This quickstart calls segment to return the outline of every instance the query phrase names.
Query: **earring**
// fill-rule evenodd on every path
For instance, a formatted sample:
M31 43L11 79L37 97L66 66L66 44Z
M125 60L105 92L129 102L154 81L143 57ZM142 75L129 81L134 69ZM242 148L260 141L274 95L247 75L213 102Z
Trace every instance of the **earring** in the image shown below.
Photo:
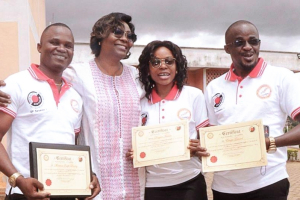
M178 73L177 69L176 71L176 75Z
M128 52L126 56L123 58L125 59L129 58L131 54L131 52Z
M99 43L98 43L100 47L101 45L100 41Z

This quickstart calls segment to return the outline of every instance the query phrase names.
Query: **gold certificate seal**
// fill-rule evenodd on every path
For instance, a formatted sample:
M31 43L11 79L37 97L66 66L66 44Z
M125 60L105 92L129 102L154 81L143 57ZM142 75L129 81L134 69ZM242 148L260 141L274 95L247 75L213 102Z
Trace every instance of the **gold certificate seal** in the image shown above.
M137 134L141 137L143 137L144 133L143 131L137 131Z
M214 136L214 134L212 133L208 133L207 136L208 139L212 139Z
M46 162L47 161L49 160L49 156L48 155L44 155L43 158Z

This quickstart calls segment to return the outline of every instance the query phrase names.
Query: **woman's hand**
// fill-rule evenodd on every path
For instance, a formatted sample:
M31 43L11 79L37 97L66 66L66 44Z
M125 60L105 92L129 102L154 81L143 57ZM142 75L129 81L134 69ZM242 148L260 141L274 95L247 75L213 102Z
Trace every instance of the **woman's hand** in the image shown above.
M133 160L133 149L132 149L128 150L128 152L126 154L126 159L129 160Z

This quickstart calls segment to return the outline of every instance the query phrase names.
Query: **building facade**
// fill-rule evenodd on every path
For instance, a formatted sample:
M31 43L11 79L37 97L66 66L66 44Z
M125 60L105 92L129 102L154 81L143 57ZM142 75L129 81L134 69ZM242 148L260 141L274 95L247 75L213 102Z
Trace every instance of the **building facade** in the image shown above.
M216 48L203 48L181 47L183 53L186 57L188 62L188 84L199 88L204 91L204 89L209 82L215 78L227 72L231 64L231 59L230 55L225 52L224 49ZM266 62L275 66L284 67L296 72L300 79L300 60L298 56L298 53L294 52L265 51L261 50L260 55ZM84 62L89 60L93 58L90 48L88 43L75 43L75 51L74 55L73 62ZM131 53L130 58L122 61L127 64L137 66L138 64L138 59L145 45L136 45L130 49Z

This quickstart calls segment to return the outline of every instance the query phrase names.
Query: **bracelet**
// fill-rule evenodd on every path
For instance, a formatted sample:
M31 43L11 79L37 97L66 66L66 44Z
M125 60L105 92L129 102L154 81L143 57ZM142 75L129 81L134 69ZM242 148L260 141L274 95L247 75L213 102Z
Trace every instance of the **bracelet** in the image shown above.
M267 152L268 153L275 153L277 149L275 142L275 138L273 137L269 137L270 144L268 149Z

